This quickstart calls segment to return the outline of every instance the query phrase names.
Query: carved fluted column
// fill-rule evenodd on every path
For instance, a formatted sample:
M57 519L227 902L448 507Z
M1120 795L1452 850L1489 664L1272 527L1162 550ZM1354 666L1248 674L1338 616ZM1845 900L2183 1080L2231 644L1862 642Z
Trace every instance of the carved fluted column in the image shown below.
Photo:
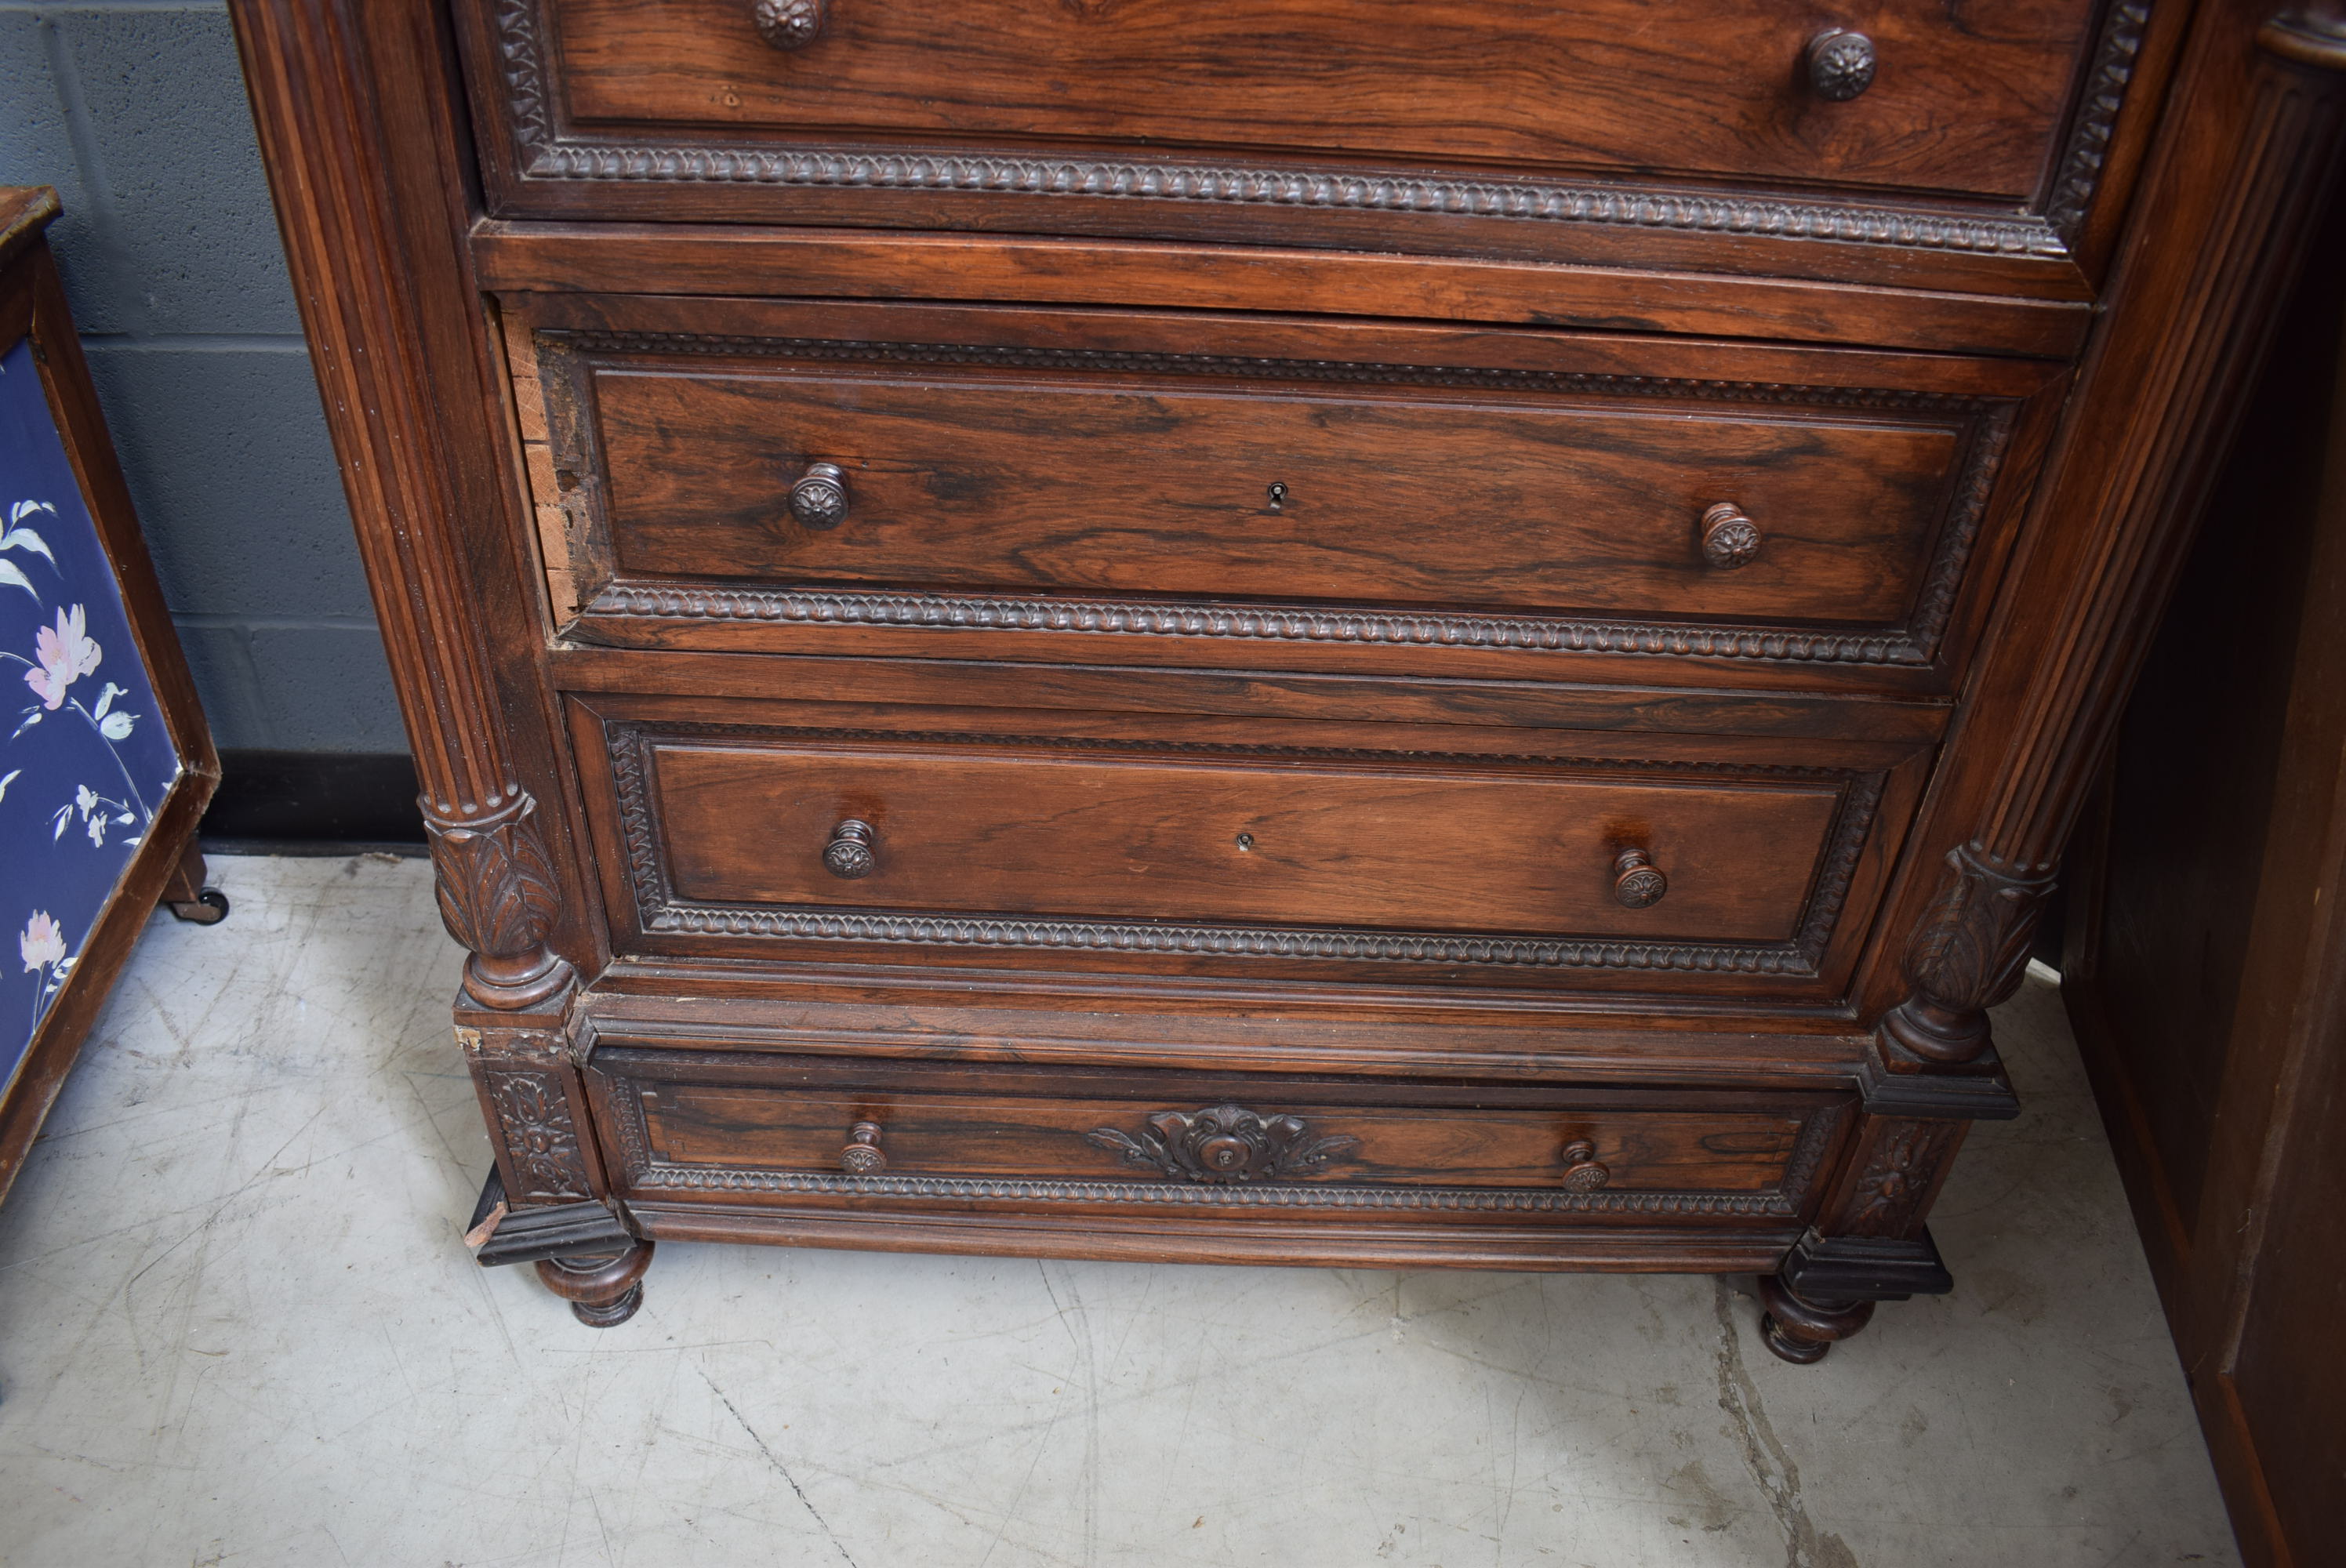
M2014 572L2067 585L2067 602L2044 624L2069 629L2060 639L2007 624L1966 706L1974 750L1992 760L1978 780L1977 830L1945 857L1930 905L1912 927L1902 966L1908 994L1883 1017L1879 1034L1892 1064L1928 1070L1974 1062L1990 1046L1986 1011L2012 995L2091 775L2107 747L2274 329L2278 309L2302 263L2346 131L2346 15L2335 1L2263 15L2261 7L2218 0L2203 6L2166 134L2136 200L2109 289L2110 305L2082 373L2078 399L2035 504L2031 545ZM1976 745L1982 729L2010 737L2002 749Z
M356 13L329 0L248 0L233 9L293 280L413 748L447 928L471 952L464 984L471 1000L490 1010L539 1007L571 984L571 967L546 946L557 896L533 799L516 782L485 646L466 606L461 505L449 490L436 436L436 402L411 272L413 249L386 174L393 158L372 89L350 63L362 57Z
M468 952L455 1029L498 1155L475 1237L483 1262L536 1260L584 1320L607 1326L632 1313L650 1249L604 1201L607 1185L564 1027L575 968L552 944L564 901L545 820L513 757L495 658L525 657L524 565L514 551L502 481L482 482L479 453L452 449L444 407L478 418L497 396L480 354L453 167L462 152L444 143L451 87L435 9L423 0L235 0L231 6L291 274L419 777L444 922ZM484 626L481 605L512 608L513 625Z

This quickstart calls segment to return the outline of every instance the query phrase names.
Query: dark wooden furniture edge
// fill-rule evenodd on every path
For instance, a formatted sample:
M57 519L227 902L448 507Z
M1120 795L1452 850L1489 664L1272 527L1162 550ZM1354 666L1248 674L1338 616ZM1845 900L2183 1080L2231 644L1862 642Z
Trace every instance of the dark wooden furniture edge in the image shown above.
M2303 265L2346 130L2346 77L2294 56L2242 43L2243 14L2216 3L2203 11L2168 112L2169 128L2151 155L2136 218L2116 261L2116 304L2098 328L2005 579L2004 596L1949 745L1950 754L1886 911L1885 931L1908 932L1902 965L1877 964L1860 1007L1881 1012L1885 1060L1896 1071L1923 1074L1971 1061L1989 1047L1984 1013L2015 989L2058 862L2166 602L2277 323L2277 305ZM2326 8L2315 29L2346 33L2346 22ZM2054 626L2076 629L2047 654Z
M2214 497L2211 520L2153 654L2154 675L2128 712L2127 740L2100 774L2073 847L2063 994L2245 1560L2259 1568L2326 1560L2338 1454L2331 1323L2301 1287L2309 1272L2335 1271L2332 1239L2307 1228L2336 1204L2337 1019L2346 1014L2346 938L2331 898L2346 857L2346 667L2334 627L2346 578L2346 353L2333 276L2306 276L2283 328L2294 351L2275 358L2247 408L2249 431ZM2346 24L2281 39L2314 65L2346 68ZM2332 189L2320 254L2332 258L2346 229L2346 189ZM2169 772L2168 752L2212 746L2219 761ZM2202 1006L2171 1022L2161 1003L2187 993ZM2180 972L2166 993L2145 988L2145 975L2171 967ZM2275 1381L2303 1391L2277 1410ZM2277 1271L2300 1282L2294 1296L2271 1279ZM2171 908L2144 897L2173 888Z
M1657 304L1656 275L1642 270L1467 258L1352 254L1195 241L1090 240L1032 236L482 219L470 229L471 247L483 286L502 292L770 296L783 276L790 296L1149 306L1176 296L1188 311L1226 309L1738 338L2057 359L2075 353L2091 326L2091 303L2082 296L2031 300L1954 290L1771 278L1732 279L1690 273L1659 280L1667 304Z

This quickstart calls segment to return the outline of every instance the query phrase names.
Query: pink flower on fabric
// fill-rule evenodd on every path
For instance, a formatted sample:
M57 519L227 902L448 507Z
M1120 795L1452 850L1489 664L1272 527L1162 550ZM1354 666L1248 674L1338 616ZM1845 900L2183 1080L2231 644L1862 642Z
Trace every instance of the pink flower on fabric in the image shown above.
M47 911L34 911L20 939L20 952L26 972L33 972L61 962L67 953L61 928Z
M46 709L53 711L62 706L66 689L76 678L94 673L103 657L99 645L87 636L85 607L76 604L69 609L59 608L56 627L43 627L37 635L36 650L37 666L26 673L26 683L42 697Z

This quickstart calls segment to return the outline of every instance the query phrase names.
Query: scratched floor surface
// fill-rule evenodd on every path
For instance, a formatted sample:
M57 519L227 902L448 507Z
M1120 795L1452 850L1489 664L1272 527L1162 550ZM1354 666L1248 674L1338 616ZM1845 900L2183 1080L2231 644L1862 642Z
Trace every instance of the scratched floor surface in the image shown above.
M1936 1231L1960 1282L1953 1298L1885 1307L1869 1331L1813 1369L1780 1364L1758 1344L1747 1280L1138 1267L673 1246L659 1255L638 1317L603 1333L582 1328L522 1269L481 1270L456 1240L487 1156L445 1023L456 967L419 861L216 860L235 914L217 930L153 923L0 1219L0 1559L11 1564L780 1565L932 1568L1279 1563L1283 1568L1521 1564L2045 1568L2236 1561L2180 1378L2051 988L2032 982L2000 1025L2029 1113L1977 1133L1940 1207Z

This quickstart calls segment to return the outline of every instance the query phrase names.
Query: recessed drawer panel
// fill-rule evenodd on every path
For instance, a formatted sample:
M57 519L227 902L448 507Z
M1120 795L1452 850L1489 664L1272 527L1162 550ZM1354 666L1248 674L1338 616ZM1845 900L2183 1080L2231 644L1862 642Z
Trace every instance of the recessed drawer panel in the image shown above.
M726 706L603 697L578 708L581 742L607 755L613 892L635 921L622 946L691 950L777 942L1076 964L1268 965L1289 972L1374 965L1433 979L1484 969L1534 979L1579 974L1665 984L1766 975L1816 982L1902 830L1920 755L1867 744L1827 765L1772 760L1766 742L1687 742L1649 756L1596 738L1531 734L1463 738L1525 749L1494 754L1410 749L1440 733L1370 731L1340 747L1310 731L1243 742L1190 740L1171 718L1136 737L1016 731L1015 715L923 715L969 725L960 730L725 723Z
M1838 783L1650 779L1560 767L1164 756L890 744L765 746L681 738L652 744L647 759L676 895L689 901L1187 921L1380 925L1402 921L1436 930L1498 933L1569 932L1757 942L1790 941L1841 799ZM1617 870L1626 857L1656 871Z
M1892 355L1766 357L1556 338L1226 323L1211 331L1140 317L622 300L523 305L538 327L515 341L529 404L546 408L540 502L552 517L565 610L583 613L597 640L760 634L796 626L1237 639L1259 656L1287 641L1923 666L1936 657L1977 547L2019 400L1916 387L1949 367ZM700 332L563 325L595 319L700 325ZM2036 372L1987 370L1988 381L2033 385ZM1818 385L1734 377L1816 374ZM1206 353L1130 344L1213 343Z
M957 1069L963 1089L939 1089L940 1069L902 1064L880 1077L844 1063L605 1047L592 1057L593 1086L619 1126L631 1196L778 1192L931 1204L1046 1200L1098 1207L1322 1208L1404 1217L1432 1210L1521 1220L1528 1215L1567 1220L1728 1217L1780 1225L1800 1215L1844 1119L1846 1097L1821 1094L1639 1095L1633 1092L1416 1087L1406 1105L1377 1104L1373 1087L1311 1083L1234 1084L1168 1074L1150 1084L1131 1074L1056 1074L1049 1086L1034 1072Z
M1886 188L2023 202L2035 194L2054 154L2096 9L2088 0L1976 0L1959 8L1904 2L1814 8L1760 0L1555 5L1528 0L1131 0L1111 5L974 0L952 7L906 0L464 0L474 19L474 91L524 180L625 182L609 199L639 207L655 192L697 213L731 188L772 198L790 190L1115 197L1406 213L1440 200L1405 171L1473 166L1483 197L1436 209L1553 219L1579 216L1493 189L1509 170L1763 180L1800 189ZM525 209L536 192L516 180L508 198Z
M594 382L617 568L626 577L750 577L819 584L1482 606L1701 619L1819 620L1887 626L1909 610L1965 442L1959 427L1880 422L1819 410L1726 411L1372 395L1336 388L1120 385L1078 373L1025 382L784 362L724 372L605 369ZM801 517L804 476L818 463L836 467L836 506Z

